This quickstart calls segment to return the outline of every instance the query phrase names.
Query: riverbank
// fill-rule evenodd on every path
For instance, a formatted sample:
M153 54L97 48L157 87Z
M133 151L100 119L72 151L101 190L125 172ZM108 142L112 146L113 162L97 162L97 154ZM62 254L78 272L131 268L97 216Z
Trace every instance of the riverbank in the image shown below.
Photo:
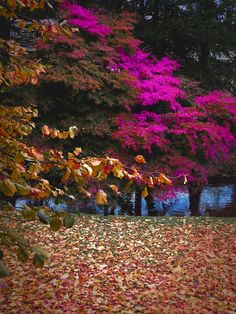
M82 215L73 228L50 234L47 230L47 226L38 223L37 227L27 222L24 227L32 244L40 243L49 251L50 257L43 269L34 268L30 263L22 264L13 259L14 253L7 255L6 261L12 274L9 278L0 281L0 313L133 313L233 313L236 306L234 295L236 279L234 269L236 260L235 247L236 218L196 217L126 217Z

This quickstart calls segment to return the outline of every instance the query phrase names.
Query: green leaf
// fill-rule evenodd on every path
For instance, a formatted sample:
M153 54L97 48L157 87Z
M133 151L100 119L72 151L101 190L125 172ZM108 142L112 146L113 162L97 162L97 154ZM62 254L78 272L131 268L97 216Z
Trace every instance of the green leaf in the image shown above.
M41 255L35 254L33 260L33 265L39 268L42 268L44 266L45 260Z
M10 274L3 261L1 259L0 262L0 278L3 278L10 275Z
M46 258L47 260L49 256L48 254L42 247L38 246L35 246L33 250L35 253L33 260L33 265L35 265L37 267L42 268L44 265Z
M38 214L39 221L44 224L49 224L49 217L46 215L41 211L39 211Z
M61 228L62 224L61 220L57 217L53 217L50 223L50 226L51 230L56 231L57 231Z
M43 151L43 156L45 159L49 159L51 156L50 152L45 151L44 153Z
M29 207L30 206L25 205L23 211L22 209L22 214L25 219L30 220L34 220L36 217L36 212Z
M27 242L25 238L18 233L13 230L14 229L9 229L7 233L7 237L11 240L15 242L17 242L18 245L22 246L26 246L27 244Z
M64 217L63 222L64 227L68 228L72 228L75 222L74 216L73 218L71 215L68 215Z
M33 250L36 254L41 256L45 259L48 259L49 257L49 256L46 250L40 246L38 245L34 247Z
M30 186L25 186L21 184L15 183L15 188L16 186L17 193L23 196L27 196L29 194L31 189Z
M20 246L17 251L17 257L19 261L23 262L23 263L27 261L29 257L28 254L28 253L25 249L24 247Z
M14 195L15 194L17 190L16 191L15 183L8 178L7 179L1 180L0 183L0 191L7 196L11 196L10 197Z
M13 205L9 202L4 201L0 200L0 208L3 210L7 211L14 210L15 209Z

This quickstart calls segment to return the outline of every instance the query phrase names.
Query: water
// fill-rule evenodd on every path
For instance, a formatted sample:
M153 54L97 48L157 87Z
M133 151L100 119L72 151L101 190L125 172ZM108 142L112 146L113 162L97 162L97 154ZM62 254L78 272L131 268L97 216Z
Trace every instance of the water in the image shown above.
M158 200L155 196L150 205L143 197L141 200L139 211L135 210L135 197L133 196L130 202L131 208L127 209L127 206L122 207L118 205L113 208L102 208L93 203L89 207L82 206L78 209L78 205L72 207L66 204L58 204L56 205L53 199L48 200L45 204L54 210L58 211L65 210L79 211L85 213L107 215L107 214L116 215L130 215L153 216L190 216L194 215L199 216L217 216L232 217L236 216L236 180L228 179L223 182L222 181L214 182L206 186L203 186L200 193L192 197L187 189L177 193L174 197L169 198L165 200ZM16 202L17 209L21 209L30 200L22 199L18 199Z

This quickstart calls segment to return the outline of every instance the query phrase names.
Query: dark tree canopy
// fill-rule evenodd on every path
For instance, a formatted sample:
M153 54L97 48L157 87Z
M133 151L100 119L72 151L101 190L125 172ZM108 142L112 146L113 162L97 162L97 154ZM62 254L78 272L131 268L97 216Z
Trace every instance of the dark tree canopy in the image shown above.
M137 36L144 41L146 47L160 57L167 55L171 56L179 61L183 66L182 71L191 77L201 81L202 85L209 89L218 88L229 89L235 93L235 72L236 54L235 50L236 42L236 30L235 23L236 15L235 0L199 0L195 1L185 0L145 0L115 1L93 0L91 1L79 1L85 5L90 5L102 7L109 11L121 11L125 9L131 10L139 14L140 18L136 31Z

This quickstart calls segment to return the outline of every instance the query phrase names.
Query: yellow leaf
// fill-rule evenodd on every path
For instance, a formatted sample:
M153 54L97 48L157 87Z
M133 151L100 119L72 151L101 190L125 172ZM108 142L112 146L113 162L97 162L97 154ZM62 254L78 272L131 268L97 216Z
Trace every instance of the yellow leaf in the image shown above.
M187 184L188 183L187 176L186 174L184 177L184 184Z
M90 193L82 187L79 187L78 189L79 193L81 193L85 195L86 197L90 198L92 194Z
M17 6L16 1L14 0L7 0L7 5L8 5L12 8L16 8Z
M38 21L34 20L32 24L31 25L31 29L34 30L32 29L37 30L39 28L39 24Z
M69 133L67 131L63 131L62 133L63 137L63 139L67 139L69 137Z
M14 182L13 182L9 179L5 179L2 181L0 181L0 191L7 196L13 196L15 194L17 190L15 185Z
M62 132L58 132L58 137L59 139L63 139L64 137L63 133Z
M42 9L43 9L45 2L45 0L40 0L39 3L39 8Z
M25 196L29 194L31 189L31 187L29 186L25 186L21 184L15 183L15 188L16 186L17 193L23 196Z
M25 27L26 23L24 20L19 20L18 25L19 28L23 29Z
M65 173L63 177L62 178L62 182L68 181L69 178L71 173L71 170L67 168Z
M74 138L78 130L76 126L73 126L69 128L69 135L71 139L75 139Z
M93 171L93 170L89 165L85 164L83 164L83 168L85 168L90 176L92 175Z
M75 156L79 156L82 151L83 150L79 147L76 147L74 151Z
M122 179L124 177L123 168L123 166L122 168L119 164L118 166L115 166L112 171L114 176L120 179Z
M141 195L142 197L146 198L148 196L148 192L147 187L145 187L142 192Z
M157 178L160 183L164 183L168 185L171 185L172 183L172 181L165 176L165 175L161 173L158 177L159 178Z
M149 177L148 182L148 187L153 188L154 186L153 178L151 177Z
M99 190L97 193L96 198L96 203L100 205L106 205L107 203L107 195L103 190Z

